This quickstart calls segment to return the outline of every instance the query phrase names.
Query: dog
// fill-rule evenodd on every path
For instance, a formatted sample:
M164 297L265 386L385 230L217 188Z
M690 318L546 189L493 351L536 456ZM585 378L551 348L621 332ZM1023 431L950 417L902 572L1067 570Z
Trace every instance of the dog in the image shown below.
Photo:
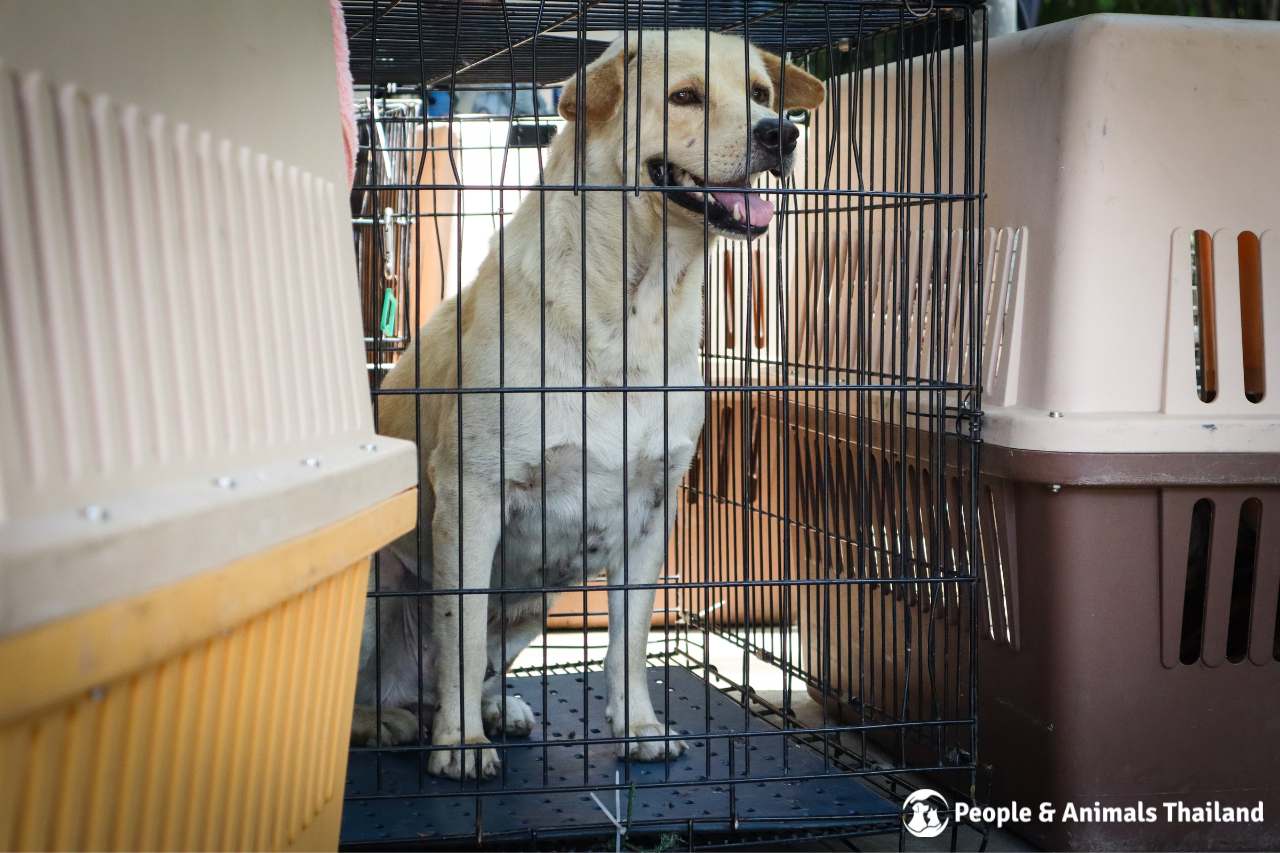
M658 185L663 191L550 190L530 193L494 242L473 283L437 309L382 384L388 390L464 388L459 392L383 396L380 425L383 433L420 441L422 511L418 528L381 552L381 590L491 589L495 592L383 597L377 621L367 614L352 733L353 743L407 743L429 734L430 755L428 772L457 779L494 776L500 762L488 736L522 737L533 731L535 715L517 695L503 696L503 677L513 660L543 629L544 589L578 586L603 573L621 589L608 592L607 719L631 759L650 761L681 755L687 745L655 715L646 677L646 647L655 588L676 510L675 491L691 461L704 418L699 349L707 236L749 240L767 231L775 210L763 197L733 192L766 171L787 175L799 133L785 111L819 107L825 92L819 79L735 37L693 31L630 33L564 84L558 108L566 123L549 146L542 175L544 186ZM378 673L372 656L374 630L382 631ZM381 701L380 728L371 706Z

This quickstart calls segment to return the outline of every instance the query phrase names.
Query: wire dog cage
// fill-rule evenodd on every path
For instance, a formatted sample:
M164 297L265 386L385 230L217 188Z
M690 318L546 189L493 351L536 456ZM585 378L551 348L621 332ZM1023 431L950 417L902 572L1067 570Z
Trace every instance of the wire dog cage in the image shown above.
M982 219L985 19L980 2L864 0L533 0L483 3L343 0L364 145L352 201L362 280L370 377L379 430L418 441L424 487L419 529L374 561L366 633L343 827L344 846L599 846L697 847L900 832L901 774L921 770L968 794L976 776L973 648L979 627L980 531L977 501L984 224Z

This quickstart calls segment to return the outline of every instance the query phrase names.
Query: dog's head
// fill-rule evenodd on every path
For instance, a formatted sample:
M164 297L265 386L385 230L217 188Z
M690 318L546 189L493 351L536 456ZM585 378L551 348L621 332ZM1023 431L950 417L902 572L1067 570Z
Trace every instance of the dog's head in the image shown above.
M638 163L640 182L677 189L662 193L646 193L657 208L666 194L674 223L701 228L704 218L713 231L726 236L750 239L766 231L773 217L773 206L757 193L733 192L732 187L750 187L755 178L766 171L783 178L791 169L800 129L784 116L791 109L813 110L822 103L825 88L817 78L769 53L732 36L687 30L666 33L646 31L617 40L598 58L565 84L558 108L569 122L585 122L592 156L616 157L619 170L630 177Z

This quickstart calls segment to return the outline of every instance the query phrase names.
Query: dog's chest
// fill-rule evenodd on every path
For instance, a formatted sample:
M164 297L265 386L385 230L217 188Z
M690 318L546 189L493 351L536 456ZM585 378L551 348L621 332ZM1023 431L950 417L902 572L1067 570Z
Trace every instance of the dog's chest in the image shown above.
M524 361L539 366L539 375L528 382L550 388L584 386L589 392L553 391L517 398L518 413L507 419L507 437L516 439L503 474L505 516L500 561L505 561L506 573L499 578L495 562L495 586L572 586L607 569L638 571L640 562L656 573L670 515L675 507L674 492L688 468L702 424L705 395L700 391L622 390L701 387L699 361L700 283L685 273L694 266L683 258L668 269L680 282L667 293L662 264L649 264L651 274L636 282L626 303L594 302L584 325L579 321L581 304L566 304L563 294L555 297L554 321L536 337L545 358ZM615 280L617 276L596 276L592 280Z
M630 545L655 536L665 537L667 511L674 507L673 491L688 468L702 420L702 395L669 393L664 406L662 393L629 392L625 408L619 391L587 394L585 430L581 395L548 395L546 450L540 461L513 465L506 477L506 510L503 543L507 567L520 566L525 572L546 569L545 584L556 586L572 585L619 564ZM518 585L517 576L508 571L504 585Z

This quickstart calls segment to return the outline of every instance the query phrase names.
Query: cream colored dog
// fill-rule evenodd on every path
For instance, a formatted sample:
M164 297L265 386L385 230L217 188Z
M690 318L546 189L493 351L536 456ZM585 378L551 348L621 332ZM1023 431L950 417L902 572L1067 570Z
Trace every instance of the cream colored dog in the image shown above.
M608 716L614 736L627 738L629 757L654 761L685 750L654 713L646 678L646 646L655 588L676 506L674 492L689 464L703 423L703 393L650 389L701 386L699 355L706 225L712 237L750 238L767 231L774 209L761 197L733 191L763 171L788 172L799 129L779 115L784 88L787 109L818 107L824 90L818 79L728 35L706 33L680 30L668 34L664 85L664 35L654 31L617 41L585 69L582 92L576 78L567 82L558 108L567 122L550 147L543 172L546 186L574 184L576 140L585 139L577 169L582 185L654 184L679 189L641 192L551 190L531 193L494 243L473 284L439 307L382 386L388 389L435 388L468 391L383 396L380 426L386 434L420 440L422 560L413 533L383 551L381 587L389 590L512 589L510 593L383 597L380 606L380 680L371 661L373 618L366 619L353 742L409 743L429 727L432 745L473 747L432 751L429 772L457 778L494 776L500 763L485 734L528 735L534 716L519 696L502 697L502 678L512 659L542 631L543 595L536 588L563 588L607 572L609 584L641 588L609 591ZM381 699L381 733L369 705Z

